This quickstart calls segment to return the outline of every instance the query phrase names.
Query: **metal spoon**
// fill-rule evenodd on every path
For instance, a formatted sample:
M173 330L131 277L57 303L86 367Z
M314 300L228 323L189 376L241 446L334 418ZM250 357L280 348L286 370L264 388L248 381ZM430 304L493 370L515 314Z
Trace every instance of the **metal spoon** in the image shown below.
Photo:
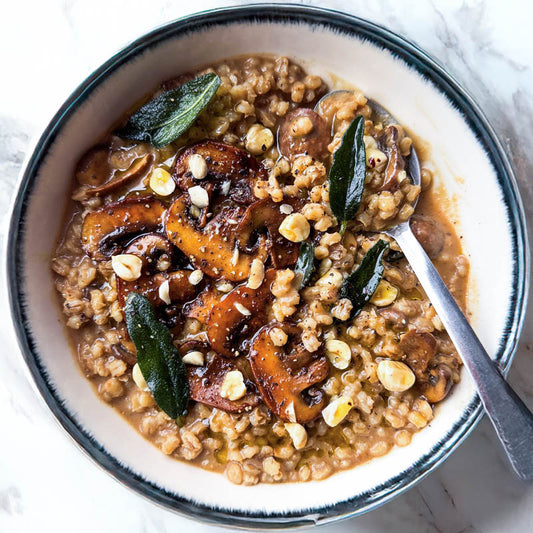
M522 480L533 480L533 415L505 380L487 353L431 261L411 230L408 220L382 232L396 240L433 305L472 378L485 409L493 425L514 470ZM414 184L420 185L420 166L416 151L412 146L406 172ZM377 119L386 125L399 123L388 111L374 101L369 99L368 103ZM335 91L322 98L317 105L316 110L324 99L345 91Z

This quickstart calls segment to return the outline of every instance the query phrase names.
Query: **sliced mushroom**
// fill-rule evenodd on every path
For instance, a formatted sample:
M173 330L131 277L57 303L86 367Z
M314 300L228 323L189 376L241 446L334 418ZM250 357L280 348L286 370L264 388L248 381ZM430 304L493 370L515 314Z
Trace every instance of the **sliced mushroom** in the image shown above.
M209 276L215 278L224 278L231 281L241 281L247 279L252 261L257 258L264 262L268 254L264 242L260 242L253 254L239 252L235 236L234 225L228 225L223 212L218 215L201 229L196 226L194 220L189 214L189 200L185 194L174 202L167 212L165 219L165 228L168 239L188 256L193 264Z
M399 141L400 143L400 133L397 127L393 125L389 125L382 132L378 139L379 146L387 153L388 161L385 171L385 176L382 188L384 190L395 190L399 187L398 175L400 171L404 170L405 166L405 162L400 150Z
M85 192L85 197L96 196L103 196L118 188L123 186L130 182L141 178L149 172L153 159L152 154L147 154L138 159L124 172L115 172L112 179L98 186L87 189Z
M88 213L83 222L81 241L84 251L95 260L106 260L120 248L120 243L133 233L154 231L161 228L163 215L165 208L161 202L152 197L134 197L109 204L95 211Z
M452 372L450 368L443 364L441 364L430 370L428 381L422 384L422 392L426 398L430 403L436 403L441 401L448 395L453 383Z
M159 267L162 261L166 261L169 265L172 263L176 249L168 239L163 235L155 233L149 233L140 236L131 241L125 249L123 253L136 255L142 259L143 263L143 273L158 273L156 271L167 270Z
M120 305L124 307L127 297L130 292L136 292L146 297L154 307L159 307L165 305L169 304L161 299L159 291L160 287L165 281L169 281L169 298L171 303L188 301L196 295L196 287L189 282L189 276L192 271L182 270L178 270L170 273L164 272L147 276L143 276L137 280L133 281L125 281L117 276L117 294Z
M207 320L207 336L213 350L219 354L228 357L235 357L241 354L242 350L241 344L244 339L249 339L265 322L264 310L271 297L270 287L276 275L276 270L270 269L265 273L265 277L259 289L251 289L244 285L237 287L228 293L226 297L213 307Z
M318 158L327 153L327 147L331 139L325 120L313 110L308 108L300 108L288 113L280 127L278 135L278 144L280 153L288 159L292 160L299 155L309 155L314 158Z
M294 265L298 259L299 247L299 243L293 243L284 238L279 232L279 227L286 216L280 210L280 205L268 198L254 202L248 207L237 229L238 241L240 249L250 253L257 245L257 239L263 229L268 232L268 241L267 245L271 256L273 266L276 268L286 268ZM286 203L295 209L299 207L301 201L297 199L287 199ZM252 242L255 238L256 242Z
M431 259L437 258L444 248L445 240L445 234L439 226L436 221L429 217L420 215L413 215L410 220L411 228L415 236Z
M235 363L217 355L215 355L207 365L203 367L187 366L187 372L190 388L190 396L192 400L220 409L229 413L241 413L250 411L261 402L261 398L257 392L255 384L249 380L245 380L246 387L248 391L244 397L238 400L231 400L224 398L220 395L220 388L227 373L238 369Z
M212 140L207 140L192 145L181 153L174 164L172 175L180 189L185 191L194 186L209 183L213 183L213 194L221 194L229 197L234 201L241 204L248 204L256 199L253 193L254 181L268 179L266 169L252 156L247 152L236 147ZM194 178L189 168L189 159L194 153L203 157L206 162L208 173L206 177L200 180Z
M257 385L265 403L272 411L285 421L302 423L307 423L319 416L325 403L323 391L313 387L328 377L329 364L325 356L320 354L307 352L301 345L294 342L294 338L300 335L300 330L296 326L284 324L275 323L263 327L254 338L249 357L250 365ZM274 327L281 328L290 336L290 342L283 347L275 346L269 334Z
M423 380L427 379L426 371L431 360L436 356L437 344L435 337L430 333L411 330L406 333L401 337L399 345L399 350L404 353L406 357L405 361L411 368L419 380Z
M208 317L213 307L219 303L223 295L213 287L210 286L205 289L193 300L185 305L183 309L183 314L188 318L193 318L199 321L204 325L207 321Z
M77 165L75 175L78 182L82 185L87 185L93 187L100 186L107 181L112 178L113 172L109 159L111 154L111 146L107 145L97 145L84 154Z

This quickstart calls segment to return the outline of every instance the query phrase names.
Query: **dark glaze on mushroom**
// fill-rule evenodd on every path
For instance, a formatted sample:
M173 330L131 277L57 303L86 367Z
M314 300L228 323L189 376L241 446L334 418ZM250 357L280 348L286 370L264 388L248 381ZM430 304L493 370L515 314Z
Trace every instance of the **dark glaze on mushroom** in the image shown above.
M264 280L258 289L252 289L243 284L231 291L226 297L213 307L207 320L207 335L212 349L223 356L231 358L242 354L242 340L251 338L254 333L264 324L266 319L265 308L271 297L270 286L275 277L276 271L272 269L266 272Z
M105 260L119 251L123 242L134 234L155 231L162 227L162 216L166 209L160 201L152 197L131 197L107 205L88 214L84 219L81 240L84 251L94 259L100 261Z
M402 335L399 345L400 351L404 353L406 358L405 361L411 368L418 380L424 380L426 377L426 371L431 360L435 357L437 350L437 343L435 337L430 333L412 330Z
M319 158L327 153L327 147L331 139L325 120L313 110L308 108L299 108L289 113L288 113L280 127L278 135L278 144L281 154L290 160L300 155L308 155L314 158Z
M273 323L262 328L255 336L250 350L249 361L257 385L266 405L283 420L290 422L307 423L319 416L325 403L325 398L322 390L313 387L327 378L329 370L329 364L324 355L307 352L297 340L302 332L297 326L285 324ZM275 346L269 334L274 327L282 328L289 337L289 342L286 346L280 347Z
M212 193L227 196L231 193L231 199L235 202L241 204L249 204L256 200L253 191L253 186L256 181L268 179L266 170L254 157L244 150L221 142L207 140L195 144L183 151L178 157L174 165L172 175L179 189L186 191L191 187L197 185L205 186L206 182L212 184ZM206 161L208 173L206 177L200 180L196 180L189 169L189 158L194 154L200 154Z

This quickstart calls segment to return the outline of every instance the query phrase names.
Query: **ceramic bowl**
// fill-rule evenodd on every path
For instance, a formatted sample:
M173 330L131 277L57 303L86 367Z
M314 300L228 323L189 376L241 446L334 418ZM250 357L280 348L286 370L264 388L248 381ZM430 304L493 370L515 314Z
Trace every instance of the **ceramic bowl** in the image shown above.
M390 110L403 124L429 144L438 187L444 187L452 205L448 212L462 237L471 266L471 289L468 303L473 325L488 351L504 371L510 363L523 319L528 271L524 217L513 174L503 150L479 108L464 91L432 58L400 37L376 25L341 13L306 7L262 4L207 12L180 19L142 37L111 58L83 82L52 119L27 162L15 201L9 233L7 270L12 314L21 350L36 387L61 425L91 458L120 482L163 506L197 519L238 527L288 527L321 523L366 512L406 490L440 464L472 429L482 414L480 404L466 371L429 426L414 436L412 443L354 469L334 475L323 481L298 484L234 486L224 477L169 458L145 440L109 406L98 399L89 382L82 375L68 343L54 289L49 260L61 226L75 162L117 118L162 81L200 65L241 54L266 53L288 55L307 69L331 82L335 76L352 83Z

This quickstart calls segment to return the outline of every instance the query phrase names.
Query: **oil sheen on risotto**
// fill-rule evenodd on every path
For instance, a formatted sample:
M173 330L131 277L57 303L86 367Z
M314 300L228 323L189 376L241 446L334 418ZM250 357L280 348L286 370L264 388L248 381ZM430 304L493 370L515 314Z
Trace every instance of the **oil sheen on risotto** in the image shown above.
M99 395L129 421L134 428L167 455L225 475L232 483L246 484L319 480L384 454L394 446L404 446L433 419L435 407L460 379L461 361L442 324L395 241L379 232L391 224L410 219L413 230L464 310L469 268L453 224L444 214L422 154L422 187L413 185L404 171L413 141L400 125L384 125L375 119L364 95L357 89L316 104L330 89L321 77L308 73L287 57L253 56L228 60L165 82L154 94L163 93L207 72L216 72L222 81L214 98L185 133L162 149L107 133L81 158L74 172L72 199L51 265L65 320L81 369ZM131 291L145 295L169 330L186 366L191 395L186 414L176 421L158 407L136 363L136 351L124 323L124 301ZM357 115L365 118L366 180L359 210L343 235L329 205L328 171L343 134ZM371 299L353 319L351 301L338 295L344 280L380 238L390 244L383 258L384 275ZM314 244L314 273L304 286L295 266L302 241Z

